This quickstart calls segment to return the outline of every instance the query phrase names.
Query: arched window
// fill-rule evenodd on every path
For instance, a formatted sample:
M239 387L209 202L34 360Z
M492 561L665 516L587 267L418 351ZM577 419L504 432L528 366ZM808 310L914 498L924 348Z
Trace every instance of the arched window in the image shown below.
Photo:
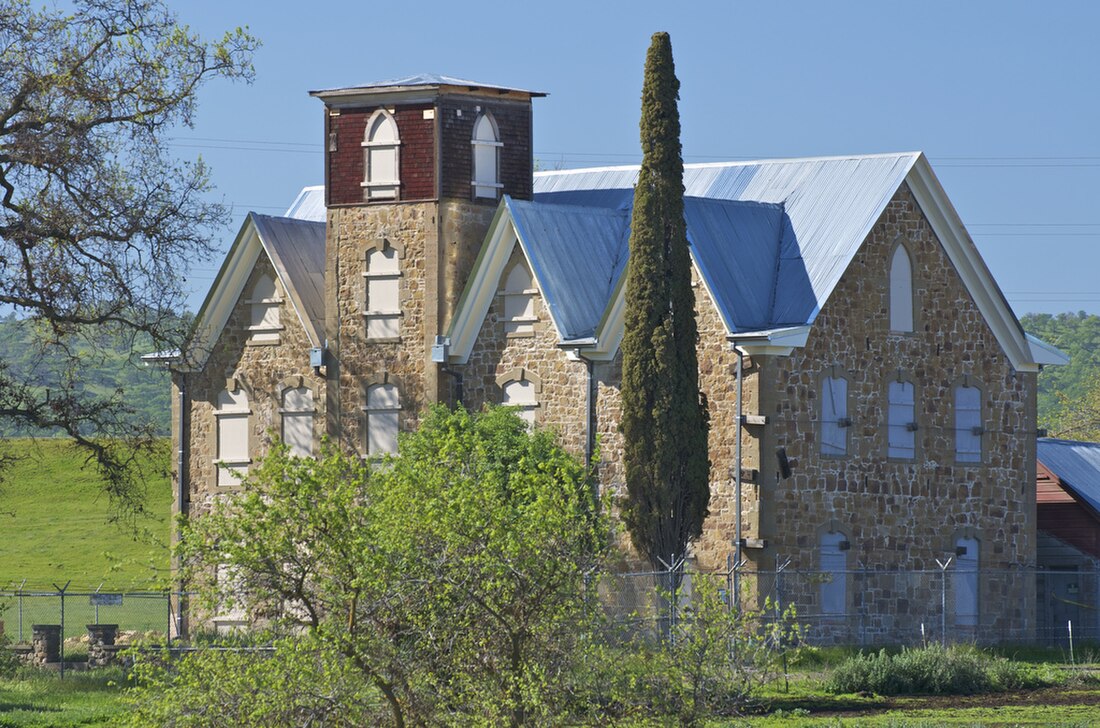
M367 124L365 140L362 144L365 150L365 179L362 185L366 190L366 200L394 200L398 198L400 184L399 177L399 151L400 143L397 124L394 118L384 110L378 110L372 115Z
M243 389L238 387L235 391L223 390L218 394L215 405L216 435L217 452L215 462L217 469L216 485L221 486L231 486L238 485L240 480L246 473L250 462L249 447L249 417L250 413L247 394Z
M848 448L847 435L851 422L848 416L848 383L845 378L837 376L827 376L822 379L821 404L821 435L820 450L822 455L843 456L847 454Z
M963 383L954 389L956 462L982 462L982 439L983 431L981 415L981 404L982 394L980 388Z
M847 572L847 552L849 545L847 538L840 531L821 534L819 560L822 579L820 596L822 615L840 616L846 614Z
M313 392L309 387L300 387L283 389L281 413L282 421L282 440L288 447L292 455L299 457L312 457L314 437L314 416L315 412L313 396Z
M472 182L475 198L497 199L502 186L499 182L499 161L502 144L499 140L499 135L495 121L489 113L481 113L475 121L472 141L473 153L473 177Z
M400 336L401 309L400 304L400 280L401 276L398 250L388 244L381 248L373 248L367 252L365 261L366 295L364 314L366 318L366 335L368 340L395 339Z
M903 245L897 245L892 255L890 266L890 304L889 308L890 324L890 330L900 332L912 332L914 325L912 267L908 253Z
M915 420L915 391L913 383L905 380L889 381L888 390L888 457L909 460L915 459L915 435L917 428Z
M519 261L511 269L507 276L501 294L504 298L504 307L505 329L507 335L528 336L534 334L534 324L538 321L534 307L534 297L536 293L531 273L524 261Z
M978 622L978 580L979 542L972 538L959 538L956 542L956 566L954 576L955 606L955 624L962 626L976 626Z
M502 404L518 407L518 415L532 425L535 421L535 413L538 406L536 384L528 379L523 380L512 380L504 383L502 390Z
M384 383L370 386L366 389L365 416L366 424L365 431L367 456L372 457L398 453L397 442L399 426L400 394L397 385Z
M281 300L278 296L276 285L273 278L265 274L258 278L252 289L249 300L251 312L249 331L249 342L254 343L278 343L280 337L279 333L282 329L280 318L280 307Z

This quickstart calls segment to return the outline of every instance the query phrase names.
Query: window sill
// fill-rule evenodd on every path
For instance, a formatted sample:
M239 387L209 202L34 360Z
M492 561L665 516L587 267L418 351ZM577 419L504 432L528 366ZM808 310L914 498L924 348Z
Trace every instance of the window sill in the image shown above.
M506 339L510 340L517 339L530 339L535 337L535 331L529 331L527 332L506 332Z
M388 344L396 344L402 342L402 337L399 336L395 337L366 337L364 339L367 343Z
M278 338L266 340L255 340L250 338L245 343L245 347L253 347L276 346L281 344L281 338Z

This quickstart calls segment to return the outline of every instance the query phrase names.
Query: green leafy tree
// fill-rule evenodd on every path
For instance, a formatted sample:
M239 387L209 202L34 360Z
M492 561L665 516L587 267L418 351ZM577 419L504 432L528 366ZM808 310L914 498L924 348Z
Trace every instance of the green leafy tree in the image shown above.
M1038 376L1039 391L1037 400L1039 424L1053 435L1074 439L1091 440L1100 439L1100 393L1094 390L1100 368L1100 317L1080 311L1076 313L1044 314L1027 314L1021 318L1021 323L1026 331L1059 348L1070 357L1068 365L1045 367Z
M102 340L104 333L130 341L139 336L159 349L179 347L185 331L178 313L183 309L183 277L191 264L210 258L217 229L228 222L228 208L205 199L211 187L207 168L200 162L180 162L169 155L166 135L192 123L198 90L211 79L252 79L251 56L257 41L239 28L212 43L191 32L158 0L75 0L64 7L34 8L28 0L0 0L0 306L31 322L32 349L50 357L57 375L47 388L8 364L8 352L0 352L0 424L64 432L84 447L107 483L108 491L121 506L140 507L141 482L135 452L152 447L151 429L133 422L130 400L122 390L98 391L83 386L83 371L109 359Z
M635 546L657 570L684 557L687 544L700 536L709 503L708 418L706 404L699 390L696 348L698 339L683 202L684 193L678 108L679 83L675 75L669 34L655 33L647 55L642 99L641 138L643 161L635 189L626 284L626 317L623 343L622 420L626 492L622 515Z
M235 603L293 634L305 627L310 639L351 666L380 693L392 725L487 724L523 725L547 719L568 704L564 676L578 653L574 648L584 631L586 574L601 561L608 541L608 524L585 465L562 449L551 432L530 430L512 410L494 409L479 414L435 408L424 417L418 431L401 438L400 456L374 466L328 447L317 460L297 459L278 448L252 471L237 496L188 523L181 550L191 582L207 594L206 609L212 613Z

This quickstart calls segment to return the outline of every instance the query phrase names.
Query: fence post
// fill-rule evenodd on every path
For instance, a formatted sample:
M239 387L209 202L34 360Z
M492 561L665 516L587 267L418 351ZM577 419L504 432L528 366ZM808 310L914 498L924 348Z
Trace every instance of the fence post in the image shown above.
M941 569L941 646L946 648L947 621L946 600L946 576L947 570L954 557L949 557L946 562L942 562L938 559L935 560Z
M65 634L65 592L71 583L71 579L65 583L65 587L58 587L56 583L52 585L60 592L60 647L60 678L63 679L65 672L65 654L64 650Z
M18 589L18 600L19 622L19 641L23 642L23 597L24 599L23 591L26 581L25 577Z

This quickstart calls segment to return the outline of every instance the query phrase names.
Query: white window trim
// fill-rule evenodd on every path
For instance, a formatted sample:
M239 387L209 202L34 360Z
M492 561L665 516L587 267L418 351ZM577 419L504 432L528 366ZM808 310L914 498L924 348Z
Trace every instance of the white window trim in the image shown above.
M364 140L359 144L363 150L392 148L395 152L394 163L395 179L385 180L377 180L371 179L369 153L363 153L364 167L364 179L360 183L360 187L366 189L368 201L375 199L382 201L397 201L400 197L400 149L402 145L400 138L400 131L394 116L385 109L377 109L369 118L366 124L364 132ZM387 116L393 124L397 139L390 141L372 141L367 138L378 116ZM372 194L375 189L392 190L392 196L376 196Z
M475 135L482 118L487 119L496 139L492 140L479 139L475 137L471 139L473 168L470 182L474 199L497 199L504 186L500 180L501 166L500 151L505 145L500 140L500 131L495 119L488 111L480 112L475 119L473 128ZM478 169L476 161L478 146L496 149L494 156L495 166L494 173L495 181L478 179L483 171ZM480 188L492 189L495 193L491 195L478 194Z

